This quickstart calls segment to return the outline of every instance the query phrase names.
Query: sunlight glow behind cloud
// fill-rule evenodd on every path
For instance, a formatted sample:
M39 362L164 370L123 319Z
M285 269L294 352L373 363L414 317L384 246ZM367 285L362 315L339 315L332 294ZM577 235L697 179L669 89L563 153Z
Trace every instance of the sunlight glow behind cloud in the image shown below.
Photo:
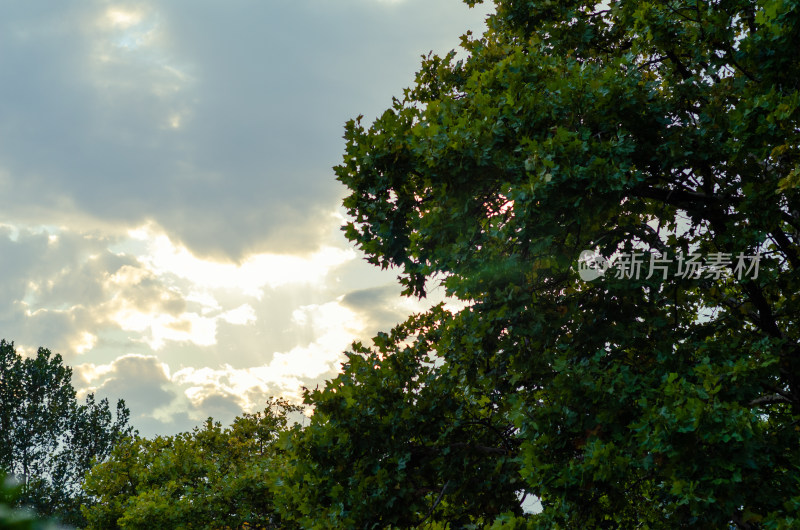
M143 17L141 12L133 11L127 11L120 8L109 8L106 12L105 17L108 22L113 26L118 28L125 29L140 23Z
M146 45L154 36L157 25L155 21L155 15L151 13L147 18L141 10L127 10L120 8L109 8L101 19L100 26L112 33L112 39L115 45L121 48L132 50Z
M233 400L240 409L253 412L263 407L265 398L270 395L289 397L298 402L301 398L301 388L307 380L336 373L353 338L363 332L364 322L355 312L342 305L341 297L331 302L304 306L296 312L297 323L312 326L314 339L307 344L295 347L285 352L275 352L269 362L261 366L236 368L227 362L217 367L183 368L171 373L169 366L154 356L133 354L125 355L107 364L82 363L74 367L76 376L83 384L84 392L95 392L117 381L122 377L131 378L124 383L130 389L142 388L142 393L155 384L159 388L169 386L179 391L169 400L152 409L149 418L165 422L183 407L190 406L195 412L191 415L194 420L204 420L202 409L207 400L220 399ZM227 313L225 318L242 322L250 319L252 309L243 306ZM141 382L135 379L147 375Z
M298 346L286 352L275 352L270 362L262 366L238 369L226 364L218 368L184 368L174 374L175 382L186 387L185 394L196 405L209 396L219 392L240 397L242 407L253 411L263 404L259 401L271 392L300 399L300 391L304 380L313 379L337 371L347 349L354 338L363 332L365 323L356 313L341 304L341 298L325 304L305 306L295 312L295 320L302 324L310 324L314 330L315 339L309 344Z
M118 255L126 255L135 249L137 265L123 265L103 283L110 299L103 308L108 318L123 330L139 334L138 340L155 351L162 350L169 342L190 343L204 347L216 345L219 322L240 326L253 325L258 319L255 309L247 300L260 301L267 289L274 289L291 285L315 285L325 280L333 269L355 259L355 251L326 246L307 257L279 254L258 254L250 257L240 264L219 262L198 257L183 246L173 243L169 237L151 224L129 231L130 241L117 244ZM222 294L226 301L224 305L219 301Z
M218 262L197 257L184 247L173 243L167 235L154 233L151 227L143 227L129 232L130 236L137 240L147 242L147 253L141 259L154 274L161 275L170 275L187 280L195 285L211 289L232 289L253 297L260 299L266 287L274 288L290 284L307 284L320 282L327 276L330 270L356 258L355 251L326 246L308 257L282 254L258 254L250 257L240 264Z

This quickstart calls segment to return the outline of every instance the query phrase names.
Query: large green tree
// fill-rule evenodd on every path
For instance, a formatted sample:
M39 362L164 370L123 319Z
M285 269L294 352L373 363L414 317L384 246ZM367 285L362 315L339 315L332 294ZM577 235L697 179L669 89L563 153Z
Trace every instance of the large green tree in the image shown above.
M285 431L291 416L301 409L281 399L271 400L263 412L238 416L228 429L210 419L200 428L173 436L159 436L152 439L131 436L115 446L108 460L95 466L87 476L83 489L93 502L82 509L89 529L107 530L118 528L254 528L263 529L284 528L270 490L271 482L270 471L280 460L283 453L273 442L281 432Z
M345 232L377 266L397 268L407 295L425 296L427 287L440 282L468 307L452 314L439 309L377 339L374 348L355 347L341 376L307 397L317 410L310 427L290 441L298 457L288 473L297 491L289 505L295 518L324 527L408 526L426 521L457 526L486 524L578 528L725 528L788 528L800 523L800 207L800 2L787 0L659 1L497 1L484 36L463 38L465 57L428 55L412 87L368 128L358 120L347 123L345 159L335 172L351 193L343 202L352 217ZM593 281L583 281L577 262L585 249L617 264ZM543 513L523 515L508 492L519 490L541 497ZM698 275L687 270L691 253L707 266ZM636 252L644 264L639 275L630 267Z
M117 441L132 434L132 428L128 423L130 414L123 401L118 401L115 416L111 411L107 400L96 401L93 394L88 395L83 404L79 403L71 383L71 368L63 364L61 356L40 347L34 357L23 357L16 351L13 344L2 340L0 344L0 469L14 476L20 484L20 492L16 499L16 504L27 506L41 515L57 518L65 523L79 525L83 522L79 507L87 501L80 489L85 474L96 460L104 459Z

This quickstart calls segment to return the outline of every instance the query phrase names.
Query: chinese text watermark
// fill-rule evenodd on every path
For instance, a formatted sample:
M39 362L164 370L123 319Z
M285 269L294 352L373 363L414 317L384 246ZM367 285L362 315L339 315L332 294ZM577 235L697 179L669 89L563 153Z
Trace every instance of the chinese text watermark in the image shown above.
M678 253L671 257L666 254L639 252L622 253L611 263L596 251L584 250L579 256L578 271L582 280L591 281L605 275L607 271L611 271L616 279L650 279L657 276L664 280L670 277L677 277L689 279L717 279L732 276L739 280L743 278L757 279L761 254L750 255L719 252L710 253L704 256L698 253Z

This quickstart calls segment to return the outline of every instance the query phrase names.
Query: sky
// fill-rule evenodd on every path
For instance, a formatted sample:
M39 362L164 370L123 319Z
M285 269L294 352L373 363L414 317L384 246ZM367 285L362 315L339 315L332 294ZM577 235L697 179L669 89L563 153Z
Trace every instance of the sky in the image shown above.
M73 370L73 384L80 393L125 400L134 426L146 437L189 430L209 416L226 424L241 412L261 410L270 395L300 400L303 386L314 387L335 376L352 340L365 340L433 303L401 298L395 271L377 271L342 235L344 189L331 170L343 157L343 123L363 113L369 123L412 83L423 53L448 53L468 29L480 34L490 5L470 9L458 0L172 0L125 2L88 0L81 2L5 2L0 5L0 251L0 337L14 342L19 352L31 356L40 345L60 354Z

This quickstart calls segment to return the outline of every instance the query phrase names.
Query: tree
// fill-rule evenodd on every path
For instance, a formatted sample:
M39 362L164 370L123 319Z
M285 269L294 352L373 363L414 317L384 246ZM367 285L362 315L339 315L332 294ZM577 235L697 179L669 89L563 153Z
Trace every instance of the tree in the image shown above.
M104 459L116 441L132 433L132 428L128 424L130 414L121 399L117 404L116 417L112 418L107 399L96 402L93 394L89 394L82 406L76 399L76 393L71 383L71 368L63 365L61 356L40 347L35 357L24 358L16 352L13 344L2 340L0 344L0 468L13 476L20 482L21 490L16 502L29 507L44 516L57 518L66 524L82 524L79 507L87 500L81 495L80 488L84 476L95 460Z
M5 530L55 530L57 527L51 522L38 519L31 514L27 510L11 507L15 504L19 494L19 487L15 487L4 473L0 470L0 529Z
M373 348L354 347L342 374L306 399L318 409L308 429L296 438L295 488L317 499L326 527L343 520L352 527L427 521L456 525L465 521L548 528L691 527L786 528L797 524L800 507L800 247L800 3L790 0L630 2L497 0L486 35L462 38L466 57L428 55L412 87L368 128L355 119L345 126L346 152L335 173L351 194L343 201L352 218L345 232L377 266L397 268L407 296L421 296L437 281L468 307L452 314L437 308L430 319L411 319L405 332L379 336ZM522 515L509 507L508 491L518 488L542 498L543 513ZM578 260L588 255L611 268L594 281L583 281ZM415 488L404 482L409 467L430 465L429 482ZM370 476L369 489L342 490L335 482ZM452 454L456 438L468 446L483 445L494 450ZM487 485L468 488L478 459ZM293 517L310 517L307 504L295 499ZM506 514L494 516L490 494ZM424 464L413 460L420 450L427 455ZM470 462L458 477L448 472Z
M438 308L375 338L375 351L356 343L342 374L323 389L307 393L307 401L315 406L312 422L307 428L296 427L282 440L290 456L285 467L275 469L276 483L284 486L275 492L286 518L294 521L302 528L413 528L445 518L454 527L491 522L493 517L510 510L522 514L515 491L524 488L513 457L518 445L508 434L513 430L494 399L461 384L456 373L437 368L434 347L441 339L442 327L438 320L448 320L447 314ZM413 346L405 345L413 332L417 336Z
M151 439L132 436L115 446L108 460L95 466L87 476L83 491L95 501L82 509L90 529L139 528L284 528L270 493L269 471L282 453L273 442L279 434L287 428L288 415L301 409L283 400L270 400L265 412L238 416L229 428L224 429L210 417L201 428L173 436L161 436Z

